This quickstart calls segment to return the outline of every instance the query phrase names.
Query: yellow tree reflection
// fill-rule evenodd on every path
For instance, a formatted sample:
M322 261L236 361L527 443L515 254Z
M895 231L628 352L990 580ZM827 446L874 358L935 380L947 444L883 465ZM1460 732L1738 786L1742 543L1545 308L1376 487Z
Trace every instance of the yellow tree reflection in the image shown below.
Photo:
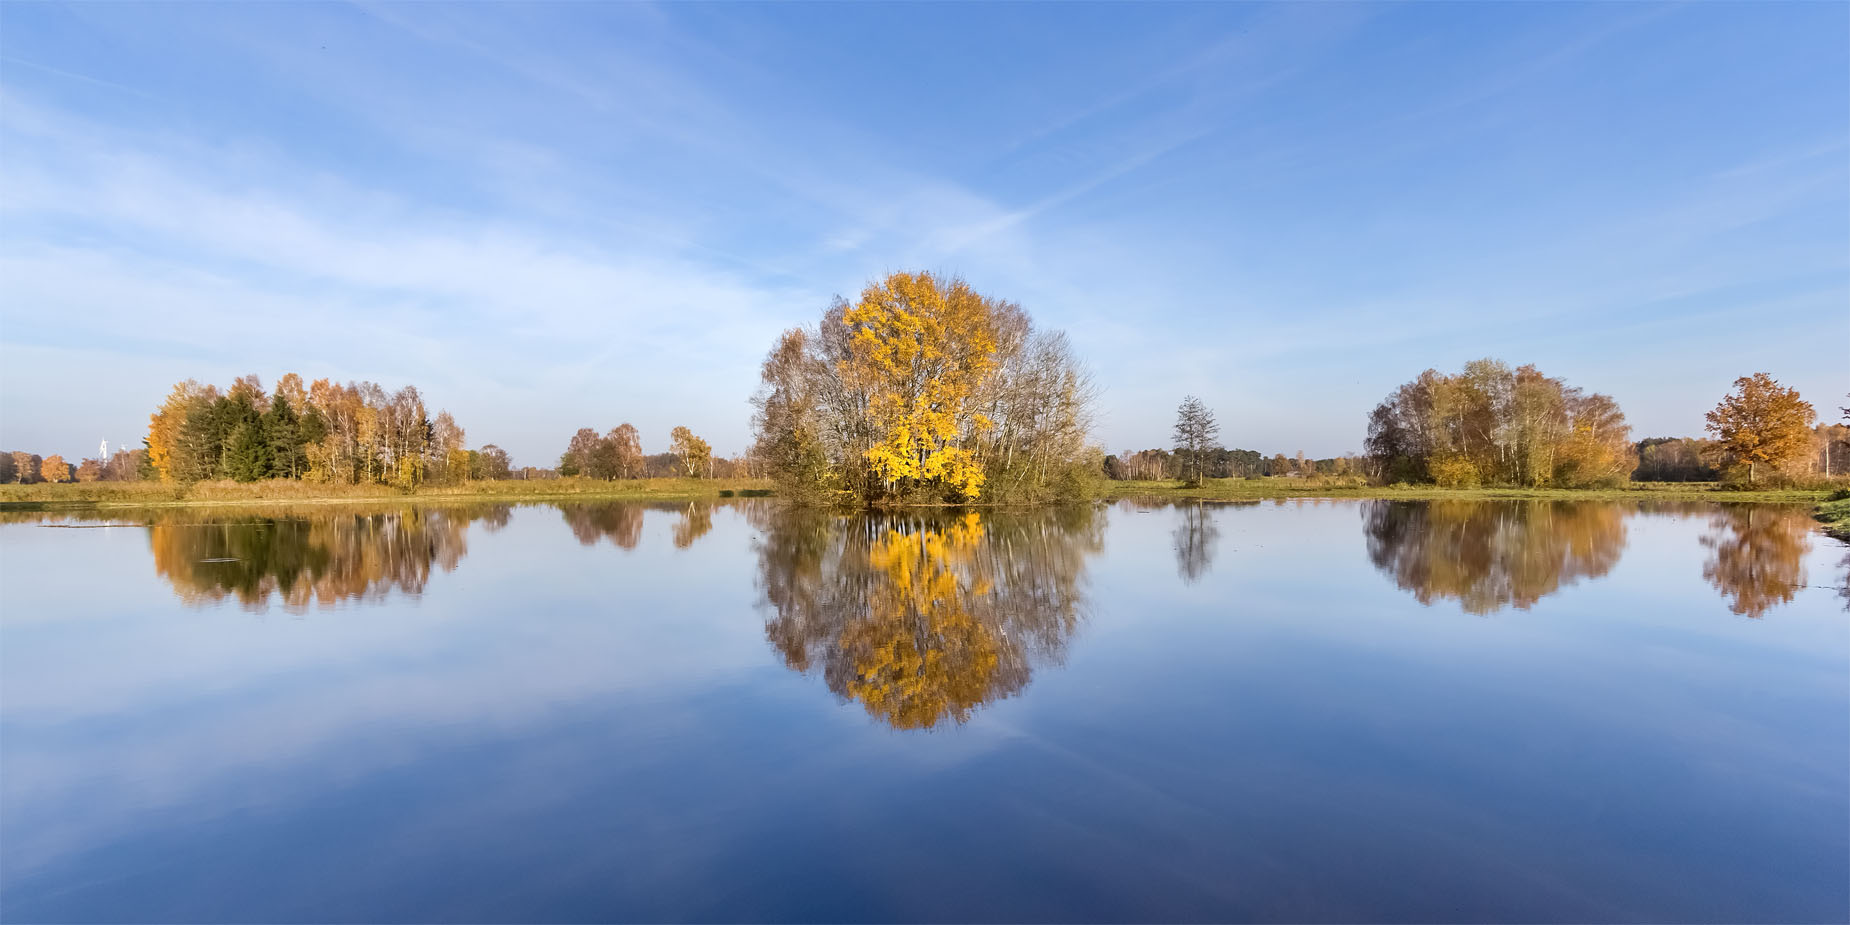
M1757 619L1768 610L1792 600L1807 581L1803 561L1814 524L1801 509L1751 504L1727 506L1712 517L1708 533L1701 540L1711 553L1703 568L1703 577L1720 592L1734 613Z
M1369 556L1374 565L1424 604L1455 599L1466 613L1484 615L1509 607L1526 610L1542 598L1580 579L1602 577L1617 563L1626 543L1625 508L1619 505L1582 502L1504 502L1438 501L1430 502L1372 502L1363 511Z
M1032 661L1058 661L1083 612L1083 569L1086 558L1101 548L1099 526L1090 511L983 517L979 515L834 518L793 509L762 512L761 589L773 613L766 623L767 636L793 670L817 670L835 694L860 703L870 716L899 729L927 729L947 721L963 724L980 705L1014 695L1029 683Z

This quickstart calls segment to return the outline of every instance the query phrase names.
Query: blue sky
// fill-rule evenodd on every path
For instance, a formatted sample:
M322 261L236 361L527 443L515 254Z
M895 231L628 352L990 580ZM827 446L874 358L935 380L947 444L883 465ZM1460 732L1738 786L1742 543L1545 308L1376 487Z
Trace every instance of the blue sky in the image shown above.
M1360 448L1367 409L1418 371L1494 355L1618 397L1638 435L1691 434L1737 375L1768 370L1836 417L1850 371L1850 4L1266 4L1262 5L16 4L0 5L0 446L75 457L144 434L146 417L174 381L285 373L415 385L466 426L472 445L499 443L524 464L550 464L575 428L635 423L654 452L684 423L729 454L744 449L757 366L776 333L894 268L954 272L1070 334L1103 388L1100 441L1113 450L1166 444L1178 399L1198 393L1218 412L1227 445L1322 456Z

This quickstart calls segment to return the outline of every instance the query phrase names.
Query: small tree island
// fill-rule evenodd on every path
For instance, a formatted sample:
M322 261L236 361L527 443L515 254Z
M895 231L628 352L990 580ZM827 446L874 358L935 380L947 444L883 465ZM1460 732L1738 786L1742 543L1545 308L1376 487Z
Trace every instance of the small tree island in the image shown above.
M755 451L784 496L814 503L866 505L1035 502L1080 497L1099 469L1103 453L1089 444L1094 392L1089 373L1074 356L1063 332L1037 330L1020 305L979 294L961 279L899 271L866 286L854 304L837 297L814 326L787 329L764 361L761 388L753 398Z

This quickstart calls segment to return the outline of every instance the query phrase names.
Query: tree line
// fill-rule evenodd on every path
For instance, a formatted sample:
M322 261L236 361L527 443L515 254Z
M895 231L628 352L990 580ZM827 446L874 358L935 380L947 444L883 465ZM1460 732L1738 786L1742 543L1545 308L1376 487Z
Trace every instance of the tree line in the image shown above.
M0 453L0 482L261 479L401 485L511 478L770 477L785 496L800 500L863 503L1031 502L1085 496L1093 480L1331 477L1445 486L1602 487L1633 481L1781 481L1850 473L1850 406L1839 424L1818 423L1815 407L1764 372L1740 378L1707 417L1707 437L1655 437L1633 442L1625 415L1613 398L1495 358L1472 361L1454 375L1428 369L1387 396L1368 414L1364 453L1317 459L1222 446L1212 409L1191 395L1177 409L1173 446L1107 455L1091 442L1095 388L1062 332L1039 330L1020 305L978 293L960 278L897 271L867 285L854 303L837 297L815 324L785 330L765 359L753 403L753 442L746 456L724 460L687 427L674 427L668 452L647 455L634 425L576 431L554 469L514 469L507 453L492 444L468 450L463 430L446 410L431 416L419 390L284 375L268 393L255 375L240 377L224 390L189 379L176 385L151 418L145 447L75 464L22 451Z
M1196 396L1189 395L1178 405L1173 450L1157 448L1106 456L1103 461L1103 475L1113 480L1147 480L1176 479L1195 486L1207 478L1305 477L1324 476L1344 477L1357 476L1363 471L1362 460L1348 456L1311 460L1300 450L1293 458L1277 452L1269 459L1257 451L1225 448L1219 444L1219 425L1212 410Z
M1268 456L1256 450L1223 447L1215 445L1194 453L1166 448L1155 448L1107 455L1103 460L1103 476L1113 480L1171 480L1190 481L1197 472L1201 478L1244 479L1267 477L1337 477L1360 476L1366 471L1366 459L1352 455L1311 459L1301 450L1290 456L1279 452Z
M728 478L746 474L750 466L745 461L716 459L709 443L684 426L677 426L671 431L669 452L652 455L643 454L639 431L626 421L602 436L593 428L581 428L573 435L560 459L556 472L561 476L608 480L656 477Z
M1392 393L1370 413L1365 447L1379 477L1386 481L1428 482L1448 487L1502 485L1580 487L1610 486L1627 480L1635 465L1629 427L1617 403L1608 395L1586 392L1527 365L1513 369L1501 361L1486 359L1469 363L1459 375L1446 375L1430 369Z
M1500 361L1485 359L1468 364L1460 374L1451 377L1429 369L1390 395L1370 413L1367 441L1371 475L1383 482L1423 482L1449 487L1500 485L1578 487L1612 486L1630 480L1690 480L1718 478L1755 485L1770 476L1785 481L1812 475L1833 476L1849 469L1850 427L1816 424L1815 407L1764 372L1740 378L1707 416L1708 439L1656 438L1632 443L1623 412L1610 396L1585 392L1526 365L1513 370Z
M59 453L46 457L25 451L0 451L0 484L29 484L47 482L137 481L150 477L144 450L119 450L106 458L84 458L77 464L70 464Z
M446 410L430 416L421 393L409 384L393 393L370 381L341 385L323 378L306 385L300 376L290 372L267 394L256 375L240 377L224 390L189 379L177 384L150 420L146 454L155 477L168 483L225 479L248 482L266 479L288 479L345 484L382 483L411 487L430 482L458 482L473 478L507 478L512 467L507 453L494 445L467 450L464 431Z
M1834 478L1850 473L1850 407L1841 408L1844 424L1816 423L1815 408L1764 372L1741 378L1708 416L1708 438L1649 438L1632 443L1622 410L1610 396L1586 392L1528 366L1513 369L1498 360L1476 360L1454 377L1430 369L1389 395L1369 416L1367 454L1313 459L1222 447L1213 411L1192 395L1178 406L1173 446L1109 455L1102 460L1103 476L1115 480L1177 480L1196 485L1204 478L1351 477L1446 486L1602 487L1633 481L1726 481L1756 485L1770 476L1784 484L1810 477Z

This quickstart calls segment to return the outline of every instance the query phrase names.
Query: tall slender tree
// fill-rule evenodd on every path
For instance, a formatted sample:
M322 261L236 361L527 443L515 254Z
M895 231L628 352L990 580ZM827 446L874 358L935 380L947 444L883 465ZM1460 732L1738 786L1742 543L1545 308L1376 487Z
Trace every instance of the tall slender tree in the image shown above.
M280 384L261 422L262 439L268 452L271 476L294 479L300 476L305 458L300 437L298 416Z
M613 478L636 479L644 476L645 461L638 430L632 425L626 422L615 428L604 438L611 448L611 455L613 462Z
M1216 446L1219 429L1213 414L1199 398L1190 394L1179 404L1174 432L1175 454L1181 466L1182 479L1189 485L1201 484L1208 455Z

